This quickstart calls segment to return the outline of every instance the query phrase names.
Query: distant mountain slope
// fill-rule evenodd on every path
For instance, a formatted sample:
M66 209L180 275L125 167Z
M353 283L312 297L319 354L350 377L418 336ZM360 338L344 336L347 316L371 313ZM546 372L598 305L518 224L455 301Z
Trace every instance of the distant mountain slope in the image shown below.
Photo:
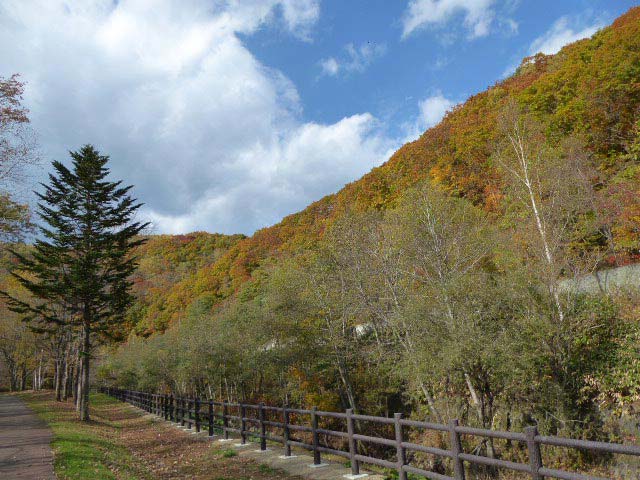
M380 209L392 206L407 188L428 179L453 194L465 198L499 214L502 204L502 186L500 177L491 160L491 154L497 135L496 119L507 102L514 100L534 113L547 127L549 135L559 137L573 133L583 134L598 163L602 189L614 184L622 178L630 179L640 195L640 169L624 164L625 147L633 136L634 125L640 118L640 7L631 10L591 38L567 46L554 56L539 55L525 60L513 76L474 96L448 114L441 123L427 131L417 140L403 146L384 164L341 190L312 204L301 212L288 216L279 224L260 230L248 238L231 237L223 241L223 246L208 261L188 263L190 271L174 276L171 258L162 259L162 281L145 292L140 287L141 303L133 315L144 331L162 330L193 302L202 298L214 303L231 296L258 266L277 260L279 256L311 247L321 236L326 225L348 209ZM626 234L624 218L636 214L622 210L613 213L621 220L614 232L623 238ZM141 278L145 277L147 259L143 259ZM211 247L194 241L193 247L206 249ZM153 241L142 254L150 254L154 250ZM165 237L162 241L172 245L177 241Z
M227 235L197 232L185 235L153 235L148 237L147 243L137 249L136 253L140 262L139 268L133 278L133 292L137 299L135 304L129 313L129 320L139 334L146 334L158 330L164 330L171 319L171 308L167 313L166 300L175 286L190 278L201 269L216 262L236 244L246 237L242 235Z

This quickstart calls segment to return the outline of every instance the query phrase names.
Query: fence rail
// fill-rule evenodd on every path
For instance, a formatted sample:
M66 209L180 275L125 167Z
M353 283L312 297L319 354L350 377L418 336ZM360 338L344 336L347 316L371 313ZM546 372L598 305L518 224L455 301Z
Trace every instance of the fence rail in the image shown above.
M259 439L261 451L267 449L267 440L282 443L286 457L291 455L291 447L299 447L313 452L314 464L320 466L322 452L350 459L352 474L360 474L360 464L371 464L397 471L400 480L407 480L407 473L420 475L430 480L465 480L465 463L488 466L526 473L534 480L549 478L564 480L608 480L604 478L544 467L541 446L548 446L569 448L601 453L619 454L640 457L640 447L613 443L579 440L553 436L540 435L535 426L525 428L523 433L490 430L461 426L456 419L446 425L405 419L401 413L397 413L391 418L355 414L351 409L343 413L320 411L315 407L308 409L268 406L264 404L231 403L111 388L100 388L101 392L173 422L192 428L198 432L206 430L212 438L218 431L227 440L231 432L239 434L243 445L251 437ZM528 463L520 463L467 453L462 448L461 436L492 438L520 442L525 446L528 454ZM413 466L408 459L411 452L419 452L449 459L452 463L453 477ZM445 433L449 438L449 450L409 442L404 433L408 427ZM395 449L395 461L364 455L359 452L359 442L386 446ZM358 421L390 426L394 432L393 438L357 434ZM331 430L318 427L321 418L344 421L345 430ZM326 441L329 437L347 440L348 451L331 448ZM307 443L302 439L294 439L293 432L302 432L310 434L311 442ZM298 419L309 418L306 424L292 423L292 414ZM271 432L267 427L278 430L281 435ZM320 435L324 436L326 444L321 444ZM272 420L277 415L281 420Z

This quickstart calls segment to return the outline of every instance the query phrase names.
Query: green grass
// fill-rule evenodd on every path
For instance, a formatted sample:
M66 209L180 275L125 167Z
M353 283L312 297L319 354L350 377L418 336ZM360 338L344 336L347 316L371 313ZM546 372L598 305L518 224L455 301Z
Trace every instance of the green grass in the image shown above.
M258 466L258 470L262 473L269 474L275 474L279 471L276 469L266 464L261 464Z
M169 473L181 478L227 480L281 480L290 477L281 471L238 455L237 451L199 440L163 424L151 420L130 406L100 394L91 395L90 410L92 421L88 423L80 422L71 402L55 402L51 392L22 393L21 397L53 430L54 469L59 480L153 480L161 472L163 477Z
M235 450L229 449L222 451L222 456L225 458L231 458L237 456L238 454Z
M125 448L117 444L113 435L108 433L119 427L101 414L111 409L122 408L120 403L102 394L91 394L91 405L93 420L88 423L79 422L76 412L69 409L69 405L52 402L50 395L36 394L23 394L19 396L51 427L53 434L52 446L54 453L54 466L55 472L60 480L114 480L118 479L129 480L136 480L149 478L146 474L135 467L135 460Z

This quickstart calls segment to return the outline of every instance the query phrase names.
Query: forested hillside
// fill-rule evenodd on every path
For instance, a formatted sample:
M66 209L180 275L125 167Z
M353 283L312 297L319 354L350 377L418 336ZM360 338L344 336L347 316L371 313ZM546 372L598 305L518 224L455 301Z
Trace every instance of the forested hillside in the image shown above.
M442 122L396 152L388 162L336 193L247 238L198 237L182 249L182 238L161 237L140 251L143 263L137 287L140 300L131 317L137 325L127 343L109 355L99 373L104 382L122 387L190 393L220 398L262 400L333 409L349 407L372 414L397 411L442 422L451 417L484 427L512 429L536 422L543 431L592 438L620 438L630 434L627 421L640 400L640 298L636 289L589 293L566 288L567 282L601 268L636 262L639 257L640 207L640 8L636 8L590 38L567 46L554 56L537 55L524 60L516 73L449 112ZM183 255L189 258L183 274L173 265ZM494 456L492 442L477 447ZM503 455L518 456L507 448Z
M585 292L571 283L599 269L640 261L640 8L635 8L590 38L566 46L557 55L526 58L514 74L457 107L415 141L403 146L383 165L335 193L249 237L199 233L176 236L150 236L146 244L135 244L140 269L131 277L135 302L116 332L97 331L93 343L102 345L98 379L103 385L232 400L262 401L331 410L349 408L372 415L402 412L410 417L443 422L456 417L467 425L515 431L535 423L542 432L585 438L634 441L640 395L640 291L635 287ZM24 343L5 341L7 364L19 357L12 383L19 384L54 337ZM496 444L490 439L478 445L465 445L466 451L519 460L524 452L512 443ZM31 338L17 317L5 312L1 338ZM595 470L610 459L552 453L560 465L590 464ZM21 290L7 274L15 264L5 257L2 289L18 297ZM72 376L81 350L71 341L65 355ZM447 471L437 460L420 459L435 471ZM437 445L436 438L418 440Z
M186 235L151 235L145 237L146 243L136 248L135 255L139 260L139 267L131 279L135 302L128 312L126 321L112 335L118 339L124 339L130 334L147 335L156 330L165 330L168 320L165 307L166 299L175 288L192 277L199 269L213 263L245 236L241 235L228 236L203 232L197 232ZM78 344L69 340L71 334L39 336L30 331L29 325L22 321L22 315L8 310L5 300L0 304L2 315L0 322L0 359L5 367L9 382L4 386L14 390L23 390L28 384L37 387L47 379L47 359L55 359L67 370L65 383L73 377L78 367L76 360ZM0 260L0 290L25 299L29 298L28 294L10 274L17 266L16 258L4 248ZM31 253L31 246L20 244L11 247L27 255ZM216 302L215 296L205 300L210 307Z
M202 232L197 232L185 235L154 235L147 237L147 242L138 248L135 253L139 260L139 266L133 278L133 291L137 300L129 315L131 325L137 334L146 335L154 331L164 331L171 318L167 312L167 299L181 284L190 282L197 271L215 264L232 247L246 237L242 235L229 236ZM214 295L205 296L212 306L220 298Z
M241 285L253 276L257 268L296 252L310 248L321 238L326 226L350 211L382 210L396 205L408 189L426 180L453 196L465 199L489 213L502 217L509 208L504 174L496 163L494 152L501 136L498 118L507 104L515 102L540 122L549 141L557 143L571 136L578 137L592 157L594 171L592 180L602 201L606 201L612 248L605 261L610 264L629 261L637 255L637 219L640 214L638 166L628 161L627 148L637 132L638 109L640 105L640 8L635 8L593 37L567 46L554 56L537 55L524 60L515 74L485 91L474 96L448 114L441 123L427 131L417 140L403 146L386 163L340 191L314 203L301 212L288 216L279 224L260 230L250 237L238 242L215 262L204 265L173 289L164 302L163 320L157 324L154 319L139 319L146 325L161 330L173 320L180 318L190 304L203 296L218 299L226 298L237 292ZM590 238L587 242L600 242L599 238Z

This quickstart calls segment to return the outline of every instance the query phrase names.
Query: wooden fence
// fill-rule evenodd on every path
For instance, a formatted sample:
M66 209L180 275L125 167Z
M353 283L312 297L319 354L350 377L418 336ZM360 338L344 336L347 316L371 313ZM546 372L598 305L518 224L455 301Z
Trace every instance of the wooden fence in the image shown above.
M459 425L457 420L450 421L447 425L406 419L398 412L391 418L355 414L349 409L345 413L293 408L251 404L222 402L110 388L101 388L102 392L168 420L193 429L197 432L206 431L212 438L217 431L227 440L231 432L239 434L243 445L249 436L260 440L260 450L266 450L268 440L283 444L285 456L291 456L291 447L299 447L313 452L314 464L320 466L322 452L349 459L353 476L360 474L360 463L371 464L397 471L400 480L406 480L408 473L419 475L431 480L465 480L465 462L526 473L533 480L552 478L564 480L608 480L601 477L544 467L541 446L549 446L584 450L589 452L616 454L640 457L640 446L581 440L539 434L535 426L528 427L521 433L472 428ZM461 436L491 438L523 443L528 454L528 463L520 463L468 453L462 449ZM419 452L449 459L452 463L453 477L412 466L408 460L410 452ZM437 448L407 441L405 434L407 428L436 431L448 436L449 449ZM395 451L395 461L364 455L359 452L359 442L385 446ZM393 438L357 434L358 421L389 426L394 432ZM318 427L322 418L343 423L343 430L331 430ZM340 438L348 444L348 451L329 447L328 438ZM304 432L310 441L294 437L296 432ZM309 419L301 425L300 420ZM319 442L322 435L324 443ZM292 415L298 422L292 421Z

